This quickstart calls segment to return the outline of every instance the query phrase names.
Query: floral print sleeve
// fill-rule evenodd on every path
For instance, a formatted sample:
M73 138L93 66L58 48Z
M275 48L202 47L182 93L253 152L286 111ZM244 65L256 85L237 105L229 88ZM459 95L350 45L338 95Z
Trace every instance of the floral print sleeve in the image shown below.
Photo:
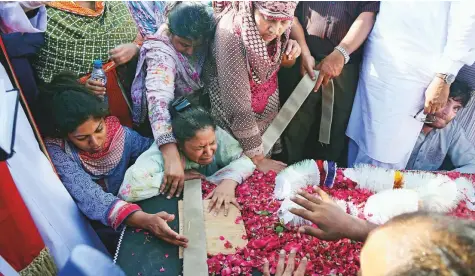
M168 109L168 105L174 98L176 67L173 57L161 51L160 48L151 48L146 55L146 65L147 71L145 81L147 104L148 102L148 115L154 137L158 146L159 146L169 143L177 143L172 132L171 121L171 117Z
M144 200L158 195L164 174L164 164L161 152L159 150L157 144L152 144L150 148L138 157L134 165L133 165L126 171L124 180L119 190L118 196L122 199L128 202L134 202Z
M217 164L220 169L211 176L206 179L213 183L218 184L225 179L235 180L239 185L246 180L255 170L255 166L251 159L244 154L239 142L228 133L222 129L218 127L216 131L216 137L218 145L218 148L216 152L216 157Z

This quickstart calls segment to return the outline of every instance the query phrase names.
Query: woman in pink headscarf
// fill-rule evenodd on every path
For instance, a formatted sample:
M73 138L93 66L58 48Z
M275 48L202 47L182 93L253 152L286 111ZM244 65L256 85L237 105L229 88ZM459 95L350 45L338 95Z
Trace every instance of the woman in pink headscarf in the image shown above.
M301 50L296 41L289 39L290 30L297 2L293 1L240 1L231 3L227 2L215 3L215 12L219 20L216 30L215 39L211 46L211 56L206 60L203 76L205 84L205 94L209 94L211 105L211 112L218 125L233 135L240 143L246 155L251 158L258 168L263 171L273 170L278 172L285 167L283 163L269 159L265 156L263 150L262 135L279 111L279 96L277 78L277 74L284 56L290 60L295 60L300 54ZM280 149L278 142L271 153L277 153Z

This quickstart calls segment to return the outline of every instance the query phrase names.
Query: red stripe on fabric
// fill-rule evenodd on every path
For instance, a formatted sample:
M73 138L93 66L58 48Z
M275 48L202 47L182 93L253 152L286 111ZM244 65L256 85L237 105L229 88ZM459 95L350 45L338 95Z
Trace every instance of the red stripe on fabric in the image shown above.
M325 181L326 176L326 172L324 168L324 161L322 160L316 160L316 162L320 175L320 185L323 185Z
M16 271L20 271L29 265L39 254L45 245L29 212L16 186L5 161L1 161L0 164L0 225L1 232L0 239L0 254ZM35 185L35 183L30 184Z
M112 225L111 225L113 229L117 229L130 214L136 211L142 210L140 206L136 204L130 204L130 203L123 206L118 210L118 214L114 222L112 222Z

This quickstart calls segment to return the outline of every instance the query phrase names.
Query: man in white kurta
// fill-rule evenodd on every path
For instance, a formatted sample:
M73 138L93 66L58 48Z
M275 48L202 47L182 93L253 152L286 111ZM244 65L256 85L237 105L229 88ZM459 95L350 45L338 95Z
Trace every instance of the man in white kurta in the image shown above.
M392 169L404 169L423 125L419 116L415 117L423 108L426 113L433 113L446 104L451 81L464 64L473 64L475 60L475 1L449 2L441 1L427 2L414 1L410 2L382 2L374 27L366 43L364 56L357 91L349 124L346 132L350 139L348 162L350 167L359 163L364 163Z

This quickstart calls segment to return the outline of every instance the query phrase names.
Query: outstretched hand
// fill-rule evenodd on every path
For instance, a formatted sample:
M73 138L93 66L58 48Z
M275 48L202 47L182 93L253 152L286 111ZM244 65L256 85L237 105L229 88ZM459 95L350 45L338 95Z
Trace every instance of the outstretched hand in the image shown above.
M222 206L224 205L224 215L227 216L229 212L230 204L235 205L241 211L241 207L237 201L235 194L235 190L238 183L232 180L228 179L224 179L205 199L210 199L208 209L210 213L214 211L214 215L217 216Z
M348 214L333 201L328 194L318 187L314 187L319 197L316 196L304 191L297 193L304 198L295 197L290 199L305 209L294 208L290 209L290 212L310 221L318 226L318 228L310 226L303 226L299 228L299 232L313 236L323 240L336 240L344 238L349 238L352 234L347 230L357 226L358 222L352 216Z
M127 224L131 226L147 230L154 234L157 238L161 239L167 242L178 246L187 247L188 239L172 230L168 224L175 219L175 215L164 212L163 211L155 214L149 214L142 211L137 211L129 216L127 219Z

